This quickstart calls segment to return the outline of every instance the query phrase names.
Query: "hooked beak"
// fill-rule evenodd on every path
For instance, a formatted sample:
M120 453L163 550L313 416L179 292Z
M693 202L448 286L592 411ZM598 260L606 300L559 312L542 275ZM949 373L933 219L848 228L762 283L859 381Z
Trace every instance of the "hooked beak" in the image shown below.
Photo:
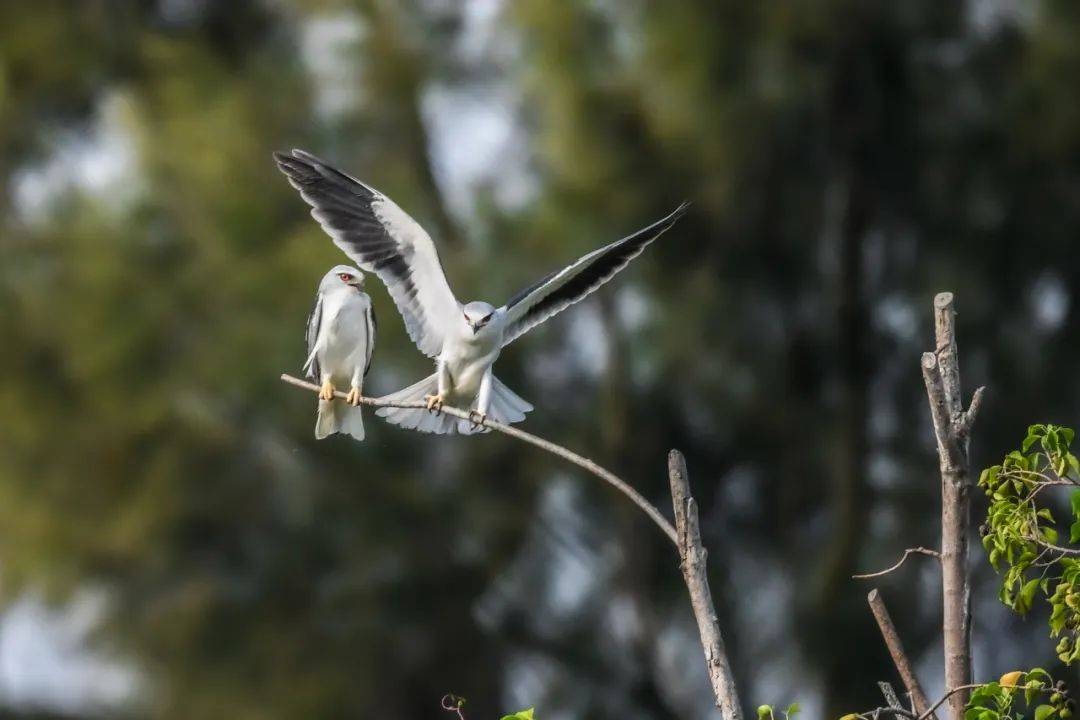
M478 332L482 325L474 324L470 324L470 326L474 335Z

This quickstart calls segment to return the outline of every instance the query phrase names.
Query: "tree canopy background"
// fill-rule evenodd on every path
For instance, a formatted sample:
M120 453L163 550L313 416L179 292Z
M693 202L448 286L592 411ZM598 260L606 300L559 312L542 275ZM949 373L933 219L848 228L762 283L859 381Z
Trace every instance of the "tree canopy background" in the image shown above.
M889 565L907 545L934 544L938 519L936 461L917 357L932 341L929 306L935 290L957 292L964 380L990 387L972 447L976 469L996 460L1030 421L1076 422L1080 274L1080 5L1067 0L867 1L858 0L472 1L167 0L135 2L41 0L0 4L0 584L0 716L125 715L170 718L436 717L443 692L467 696L470 719L536 704L539 718L711 718L700 649L671 548L633 507L578 472L499 436L435 438L399 431L369 416L367 442L313 441L314 398L277 382L303 362L302 327L319 277L342 258L271 163L270 151L302 146L382 189L431 231L458 296L499 301L545 272L693 200L692 212L609 286L509 349L499 361L500 378L538 406L523 427L593 456L665 507L667 448L685 451L711 552L714 590L746 703L799 701L811 718L877 704L875 680L893 676L855 572ZM992 573L976 554L976 678L1054 660L1039 631L997 607ZM881 585L931 695L940 690L939 590L932 568L913 561ZM428 372L381 286L369 283L381 324L370 388L388 392Z

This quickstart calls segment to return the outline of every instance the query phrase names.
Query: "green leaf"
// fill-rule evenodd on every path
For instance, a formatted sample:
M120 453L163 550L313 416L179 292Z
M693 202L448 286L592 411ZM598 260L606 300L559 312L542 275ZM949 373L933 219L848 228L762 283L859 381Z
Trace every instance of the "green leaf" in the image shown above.
M974 689L969 700L969 706L975 707L980 706L985 707L985 703L992 702L995 697L1000 693L1000 685L996 682L991 682Z
M534 720L534 708L531 708L517 712L511 715L503 716L500 720Z
M1076 543L1080 538L1080 518L1070 526L1070 543Z
M1021 447L1024 453L1028 452L1032 445L1039 441L1039 436L1035 434L1029 434L1024 440Z
M1045 720L1053 715L1056 709L1053 706L1044 704L1037 707L1034 716L1034 720Z
M1066 620L1066 613L1067 609L1064 603L1058 603L1053 605L1053 610L1049 622L1052 636L1056 636L1065 628Z
M796 703L791 703L785 711L785 715L787 718L791 718L800 712L800 706Z
M765 718L772 718L773 714L773 710L771 706L767 705L762 705L757 708L757 717L761 720L765 720ZM506 720L505 718L502 720Z
M1037 578L1026 582L1021 589L1016 599L1016 610L1022 614L1026 614L1031 608L1033 604L1035 594L1039 586L1040 580Z

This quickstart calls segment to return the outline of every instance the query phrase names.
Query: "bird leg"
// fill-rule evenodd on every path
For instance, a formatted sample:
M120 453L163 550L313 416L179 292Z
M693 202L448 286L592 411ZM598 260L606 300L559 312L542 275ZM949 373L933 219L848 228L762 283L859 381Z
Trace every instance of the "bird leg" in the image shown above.
M483 427L487 419L487 413L474 409L469 411L469 420L472 424L474 429Z
M360 405L361 392L359 388L355 386L353 386L348 393L346 398L346 402L355 407Z
M319 393L320 399L327 401L333 400L335 396L335 388L332 382L328 379L323 381Z
M441 411L445 399L443 393L439 393L434 395L427 395L424 399L428 410L437 413Z

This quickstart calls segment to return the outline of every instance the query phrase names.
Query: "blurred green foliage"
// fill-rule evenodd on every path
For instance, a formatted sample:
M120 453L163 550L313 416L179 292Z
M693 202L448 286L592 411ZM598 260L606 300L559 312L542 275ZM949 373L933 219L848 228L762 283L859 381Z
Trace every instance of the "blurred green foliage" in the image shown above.
M430 717L448 686L476 698L476 718L535 702L546 717L688 718L710 712L699 649L677 631L692 624L669 551L628 506L556 464L495 437L435 439L371 425L365 444L312 440L313 399L279 385L277 374L301 365L303 323L318 277L341 258L273 167L270 151L304 146L378 186L433 232L454 288L497 301L549 270L692 199L694 212L608 288L505 353L499 376L537 405L528 428L588 453L662 504L666 449L686 451L714 566L714 587L746 700L789 695L821 704L822 715L871 704L889 663L851 573L893 557L898 545L932 542L938 484L917 357L927 343L931 293L956 291L966 377L991 388L973 452L1008 446L1019 417L1076 415L1080 266L1072 261L1080 222L1079 5L1053 0L998 13L983 3L694 0L629 4L536 0L500 4L432 2L42 0L0 4L0 564L5 597L40 588L59 602L81 586L106 590L113 610L97 641L140 668L146 699L132 711L162 718ZM497 173L460 188L434 148L487 130L431 99L495 97L510 110L529 183L515 202L499 195L510 182ZM389 391L427 371L384 293L371 287L381 328L372 383ZM931 588L899 578L891 608L911 653L936 652ZM98 163L127 158L107 184L83 166L86 148L106 148ZM554 520L546 511L566 482L581 490ZM316 67L325 54L346 70L325 80ZM566 601L568 577L585 599ZM1024 642L1003 629L990 642ZM490 34L476 31L487 6Z

